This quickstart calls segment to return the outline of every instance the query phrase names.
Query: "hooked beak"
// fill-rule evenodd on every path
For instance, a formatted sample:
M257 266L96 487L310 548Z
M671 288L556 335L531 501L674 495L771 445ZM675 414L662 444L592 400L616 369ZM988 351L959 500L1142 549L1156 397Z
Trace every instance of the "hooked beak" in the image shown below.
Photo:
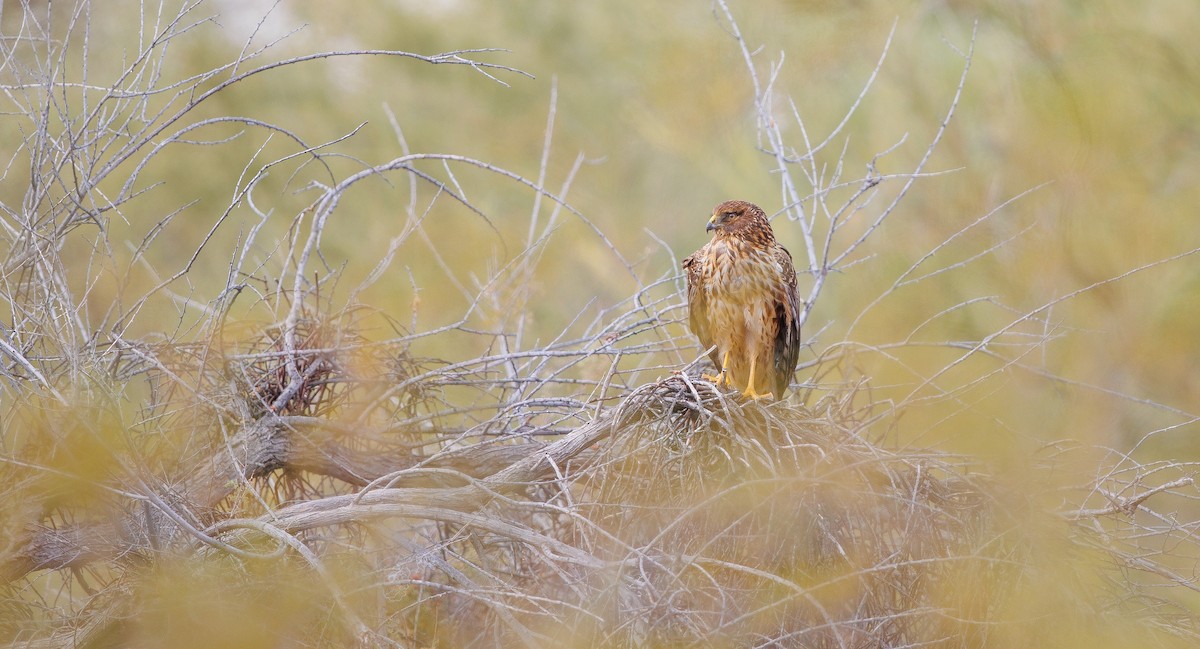
M710 232L719 229L715 222L715 216L708 221L706 228L706 232Z

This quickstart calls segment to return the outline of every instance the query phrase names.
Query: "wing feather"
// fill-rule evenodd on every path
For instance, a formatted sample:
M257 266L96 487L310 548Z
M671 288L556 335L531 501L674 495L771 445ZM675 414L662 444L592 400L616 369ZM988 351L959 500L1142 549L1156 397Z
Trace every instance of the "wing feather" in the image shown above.
M702 348L707 349L713 346L713 337L709 326L710 322L707 301L705 297L703 264L706 262L703 248L684 259L682 263L686 273L689 309L689 325L701 344ZM715 365L720 366L719 356L714 349L709 355Z
M800 301L797 290L797 278L791 255L783 246L776 243L773 252L775 260L782 270L781 290L776 299L775 312L776 335L774 343L774 393L777 399L781 397L790 384L797 364L801 345L800 332Z

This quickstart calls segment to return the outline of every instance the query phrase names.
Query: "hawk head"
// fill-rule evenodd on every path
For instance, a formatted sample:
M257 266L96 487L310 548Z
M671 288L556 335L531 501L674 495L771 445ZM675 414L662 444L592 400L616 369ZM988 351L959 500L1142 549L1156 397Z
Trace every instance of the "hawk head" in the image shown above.
M719 235L739 236L751 232L770 231L770 226L762 209L751 203L739 200L725 201L717 206L707 224L706 231L714 231Z

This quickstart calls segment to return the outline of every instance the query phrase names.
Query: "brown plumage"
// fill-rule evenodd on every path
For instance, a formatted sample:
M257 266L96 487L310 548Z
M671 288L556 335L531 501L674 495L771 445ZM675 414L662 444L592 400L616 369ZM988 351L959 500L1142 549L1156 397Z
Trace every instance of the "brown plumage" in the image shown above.
M780 398L789 385L797 363L800 346L800 301L797 294L797 279L791 256L776 240L765 214L758 206L744 201L728 201L716 206L706 230L715 232L712 240L682 262L687 274L690 326L704 348L715 347L709 356L720 371L716 377L706 377L721 385L733 386L750 399Z

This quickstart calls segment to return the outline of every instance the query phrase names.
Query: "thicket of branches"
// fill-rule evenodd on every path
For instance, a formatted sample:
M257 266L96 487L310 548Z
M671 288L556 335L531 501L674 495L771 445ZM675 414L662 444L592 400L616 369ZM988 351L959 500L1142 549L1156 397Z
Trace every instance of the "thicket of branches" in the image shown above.
M422 55L396 51L317 52L283 60L249 42L237 57L198 76L173 77L171 61L190 32L209 20L203 2L144 9L141 41L111 70L98 64L90 30L100 6L82 1L67 11L21 4L20 24L4 23L4 120L22 139L5 168L5 183L24 187L20 202L3 204L0 356L4 358L0 634L15 646L269 645L274 646L786 646L809 647L1030 646L1054 626L1105 629L1116 640L1194 643L1197 622L1180 589L1194 589L1195 523L1147 505L1195 495L1187 465L1094 455L1093 477L1066 491L1014 493L993 483L966 459L925 451L887 449L880 441L907 404L876 401L869 378L856 374L851 342L830 344L810 322L811 353L787 402L742 404L699 378L703 354L683 327L685 303L676 266L619 303L583 313L555 337L534 336L530 318L516 312L501 331L480 328L479 314L527 293L556 222L568 217L590 222L566 200L573 174L559 187L519 175L484 160L398 149L393 160L347 170L336 140L313 144L284 124L207 111L214 98L276 72L331 57L393 56L399 75L406 66L470 66L490 83L521 76L486 50ZM764 153L782 182L777 227L800 235L794 256L809 280L807 319L832 274L849 269L923 176L964 90L974 42L962 49L962 81L948 90L944 118L913 169L884 175L874 161L847 160L835 150L887 54L834 130L810 135L795 104L777 91L778 61L765 66L722 1L714 14L744 56ZM532 205L525 247L467 289L473 300L457 320L423 330L390 315L391 336L364 329L363 320L388 316L357 298L366 286L401 275L395 263L433 205L453 204L491 220L458 179L464 169L484 170L496 182L525 191ZM232 191L206 236L185 242L165 233L188 204L173 204L150 178L157 165L188 164L188 146L228 144L228 126L290 142L286 153L213 170ZM321 247L327 230L349 226L340 205L362 183L382 177L407 198L389 254L381 259L335 259ZM1006 368L1045 340L997 345L1042 321L1044 309L1020 313L1006 329L951 348ZM194 277L219 228L236 231L222 280ZM109 233L156 202L169 206L130 243ZM464 358L423 357L420 343L435 337L463 341ZM1074 460L1077 449L1054 448L1029 463L1047 466ZM271 174L289 176L300 194L260 191ZM339 284L347 262L370 269L356 288ZM922 278L925 258L895 279L890 291ZM1072 616L1047 618L1046 597ZM307 202L290 214L278 209L297 195ZM609 244L614 263L638 272Z

